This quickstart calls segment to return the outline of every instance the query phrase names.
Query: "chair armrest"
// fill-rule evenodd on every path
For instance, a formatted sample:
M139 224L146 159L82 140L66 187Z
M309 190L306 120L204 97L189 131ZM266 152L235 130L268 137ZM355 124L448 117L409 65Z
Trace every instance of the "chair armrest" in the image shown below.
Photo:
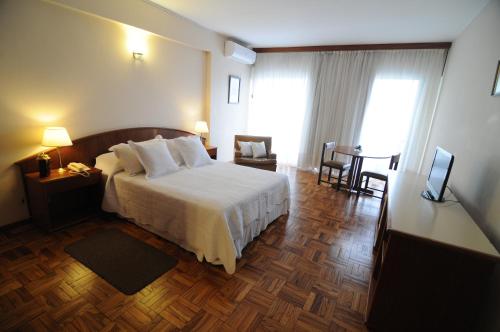
M234 158L241 158L242 156L241 152L237 150L235 150L234 153Z
M276 153L270 153L268 157L270 159L277 159L277 157Z

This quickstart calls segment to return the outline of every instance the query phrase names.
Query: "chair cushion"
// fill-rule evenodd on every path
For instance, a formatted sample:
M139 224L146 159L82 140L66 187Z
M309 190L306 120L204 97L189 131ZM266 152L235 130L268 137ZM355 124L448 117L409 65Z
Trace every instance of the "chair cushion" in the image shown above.
M238 143L240 150L241 156L248 157L249 157L253 156L252 143L250 142L238 141Z
M235 158L234 160L235 164L254 164L258 165L271 164L276 164L276 159L264 158L250 158L242 157L240 158Z
M362 171L361 173L361 177L366 176L372 178L378 179L383 181L387 181L388 177L387 174L383 174L373 171Z
M350 164L334 160L330 160L328 161L324 161L322 164L332 168L345 170L350 168Z
M253 158L262 158L267 157L267 153L265 144L262 140L262 142L251 142L251 147L253 154Z

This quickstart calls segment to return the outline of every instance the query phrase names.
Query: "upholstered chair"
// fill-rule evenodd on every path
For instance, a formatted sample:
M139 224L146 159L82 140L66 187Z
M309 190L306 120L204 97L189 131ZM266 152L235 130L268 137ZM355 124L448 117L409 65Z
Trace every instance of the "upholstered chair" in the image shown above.
M277 165L277 155L271 152L272 142L272 137L262 136L239 135L235 135L234 142L234 163L239 165L257 168L271 171L275 172ZM264 142L266 150L266 156L259 158L253 158L253 156L242 156L238 142L238 141L245 142Z

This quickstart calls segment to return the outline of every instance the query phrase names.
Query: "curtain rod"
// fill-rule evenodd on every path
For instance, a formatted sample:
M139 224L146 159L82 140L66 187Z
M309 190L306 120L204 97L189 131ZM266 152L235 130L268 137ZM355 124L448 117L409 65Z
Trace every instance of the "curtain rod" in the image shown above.
M311 52L334 51L359 50L387 50L410 49L449 49L453 43L450 42L430 42L426 43L404 43L382 44L363 44L341 45L304 46L284 47L253 48L253 50L258 53L267 53L290 52Z

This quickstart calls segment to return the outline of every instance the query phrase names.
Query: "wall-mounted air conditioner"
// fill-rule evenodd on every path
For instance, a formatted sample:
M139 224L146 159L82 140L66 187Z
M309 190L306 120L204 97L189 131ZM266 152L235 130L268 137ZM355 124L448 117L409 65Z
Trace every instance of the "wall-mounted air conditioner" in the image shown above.
M225 43L225 56L230 58L241 63L248 64L254 64L256 57L256 52L253 51L232 41L228 40Z

